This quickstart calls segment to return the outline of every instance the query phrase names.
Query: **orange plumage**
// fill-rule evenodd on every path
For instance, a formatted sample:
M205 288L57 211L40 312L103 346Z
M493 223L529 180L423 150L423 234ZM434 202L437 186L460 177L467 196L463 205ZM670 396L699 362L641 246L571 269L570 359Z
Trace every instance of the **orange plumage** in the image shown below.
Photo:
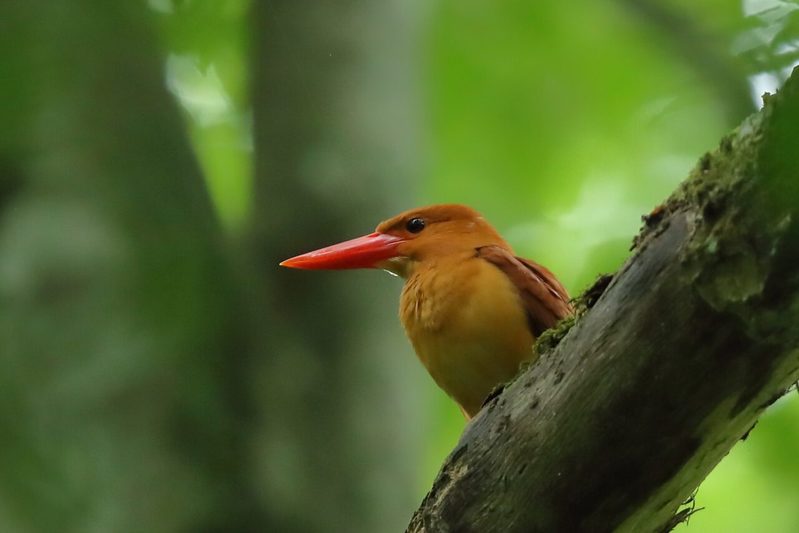
M520 363L534 359L533 342L538 335L571 312L567 291L548 270L533 262L515 257L511 248L479 213L466 206L447 204L409 210L379 224L373 234L302 255L283 262L283 266L317 269L340 268L383 268L406 278L400 302L400 318L417 355L437 384L459 404L467 418L474 416L494 387L509 380L517 373Z

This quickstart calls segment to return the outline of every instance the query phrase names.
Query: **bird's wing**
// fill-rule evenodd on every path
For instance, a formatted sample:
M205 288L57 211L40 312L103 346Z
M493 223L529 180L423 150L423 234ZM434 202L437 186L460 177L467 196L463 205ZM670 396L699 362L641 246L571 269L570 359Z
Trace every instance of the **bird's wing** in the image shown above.
M558 321L572 312L567 291L548 269L532 261L513 256L511 252L499 246L482 246L477 249L477 256L498 267L509 279L518 291L526 311L530 328L534 335L538 336L543 331L554 326Z

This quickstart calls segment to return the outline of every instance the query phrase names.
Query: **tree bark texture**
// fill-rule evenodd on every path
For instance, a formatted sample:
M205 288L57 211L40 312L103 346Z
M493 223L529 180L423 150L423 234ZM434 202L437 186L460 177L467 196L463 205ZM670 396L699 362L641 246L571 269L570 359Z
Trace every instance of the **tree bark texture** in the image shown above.
M751 117L700 160L689 179L663 204L644 219L644 226L633 247L633 253L595 302L585 302L576 320L544 335L539 362L526 369L470 423L411 522L408 531L508 532L521 531L667 531L687 513L677 511L707 474L753 426L759 416L799 378L799 178L799 71L795 71L778 95L764 97L764 109Z

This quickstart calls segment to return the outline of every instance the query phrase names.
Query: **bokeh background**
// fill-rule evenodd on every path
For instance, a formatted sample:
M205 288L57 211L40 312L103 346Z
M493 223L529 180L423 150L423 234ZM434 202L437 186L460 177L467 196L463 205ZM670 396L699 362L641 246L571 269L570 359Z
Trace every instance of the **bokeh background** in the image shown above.
M401 281L376 271L309 273L279 269L279 259L370 231L381 219L412 206L440 202L465 202L485 213L518 250L555 270L574 294L624 261L641 217L670 193L702 154L760 105L760 93L774 90L799 58L799 3L785 0L618 0L551 2L444 0L348 0L333 2L213 0L3 0L0 11L0 532L401 531L465 426L459 411L432 383L414 357L395 316ZM794 392L770 408L746 441L738 444L697 492L698 513L680 530L703 532L799 532L799 395Z

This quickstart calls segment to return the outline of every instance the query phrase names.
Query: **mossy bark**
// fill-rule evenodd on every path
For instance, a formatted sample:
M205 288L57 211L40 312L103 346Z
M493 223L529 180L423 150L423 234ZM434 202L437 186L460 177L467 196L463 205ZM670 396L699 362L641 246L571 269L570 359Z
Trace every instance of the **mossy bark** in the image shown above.
M765 98L765 107L720 142L719 149L702 157L689 179L646 219L631 256L599 297L592 295L591 308L584 311L566 333L550 336L539 363L524 370L501 394L495 396L467 428L411 522L408 531L526 531L665 531L686 515L677 509L738 440L747 435L759 416L799 378L799 178L799 76L796 70L779 94Z

